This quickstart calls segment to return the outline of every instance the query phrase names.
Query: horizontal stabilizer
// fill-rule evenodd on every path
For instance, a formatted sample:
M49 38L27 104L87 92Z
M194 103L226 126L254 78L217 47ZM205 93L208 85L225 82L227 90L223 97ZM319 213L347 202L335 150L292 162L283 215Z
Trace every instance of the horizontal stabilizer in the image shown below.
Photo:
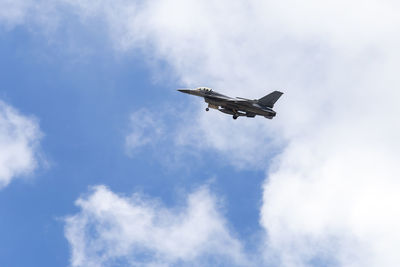
M278 91L275 91L259 99L258 102L259 105L265 107L273 108L276 101L280 98L283 93Z

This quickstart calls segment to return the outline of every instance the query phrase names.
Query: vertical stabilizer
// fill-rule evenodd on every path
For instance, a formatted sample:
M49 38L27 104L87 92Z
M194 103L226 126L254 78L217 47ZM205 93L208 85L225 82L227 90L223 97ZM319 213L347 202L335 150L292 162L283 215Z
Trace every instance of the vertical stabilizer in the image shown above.
M259 99L258 102L259 105L265 107L273 108L276 101L280 98L283 93L279 91L275 91Z

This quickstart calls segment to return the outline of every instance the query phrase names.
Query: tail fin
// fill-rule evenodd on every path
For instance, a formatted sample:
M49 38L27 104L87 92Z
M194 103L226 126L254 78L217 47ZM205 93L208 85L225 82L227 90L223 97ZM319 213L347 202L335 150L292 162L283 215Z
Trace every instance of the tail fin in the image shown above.
M280 98L283 93L278 91L275 91L263 97L258 100L258 104L265 107L273 108L276 101Z

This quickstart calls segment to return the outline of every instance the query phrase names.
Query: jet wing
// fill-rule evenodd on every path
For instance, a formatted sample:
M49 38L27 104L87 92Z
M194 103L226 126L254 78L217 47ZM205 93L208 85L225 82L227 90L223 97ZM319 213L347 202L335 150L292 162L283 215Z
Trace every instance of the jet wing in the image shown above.
M243 99L239 99L235 98L237 99L231 99L226 102L229 102L230 103L239 105L244 106L252 106L252 102L251 100Z
M236 99L227 96L221 95L208 95L210 96L206 96L204 97L211 98L219 100L230 101L231 101Z
M211 98L221 100L232 103L241 104L247 103L251 103L251 100L246 99L242 98L232 98L227 96L221 95L212 95L210 96L206 96L207 98Z
M223 101L224 102L230 106L238 108L243 107L247 107L252 106L252 102L249 100L240 99L236 98L233 98L225 96L213 96L207 98L215 99L219 101Z

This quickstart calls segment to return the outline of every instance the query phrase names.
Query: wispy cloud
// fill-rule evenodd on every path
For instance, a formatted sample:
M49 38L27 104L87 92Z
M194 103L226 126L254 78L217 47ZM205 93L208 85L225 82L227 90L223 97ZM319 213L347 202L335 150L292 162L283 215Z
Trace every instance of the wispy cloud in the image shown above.
M10 30L18 26L23 26L36 31L38 27L44 33L55 30L62 15L63 6L61 1L37 0L0 0L0 29Z
M163 137L165 129L164 122L160 117L146 109L142 109L132 113L130 116L129 127L129 132L125 140L125 146L128 153L134 153L138 151L141 147L151 144L156 145Z
M27 1L15 0L17 1L9 0L2 0L0 3L1 8L0 9L0 22L6 26L7 27L12 27L16 25L25 23L25 19L27 14L33 7L34 2L32 1Z
M39 126L35 118L25 116L21 114L15 109L4 102L0 100L0 188L4 188L6 186L14 179L23 177L33 172L37 168L39 159L38 153L39 149L39 142L42 136Z
M117 195L104 186L97 186L85 197L80 198L76 203L80 209L78 213L66 219L65 234L72 248L72 255L71 262L72 266L113 266L117 265L138 266L168 266L176 264L187 266L207 266L223 261L235 265L245 266L248 262L243 254L240 242L231 234L225 220L221 214L218 199L212 195L207 187L202 187L187 196L186 205L181 205L170 210L156 200L137 194L129 197Z

